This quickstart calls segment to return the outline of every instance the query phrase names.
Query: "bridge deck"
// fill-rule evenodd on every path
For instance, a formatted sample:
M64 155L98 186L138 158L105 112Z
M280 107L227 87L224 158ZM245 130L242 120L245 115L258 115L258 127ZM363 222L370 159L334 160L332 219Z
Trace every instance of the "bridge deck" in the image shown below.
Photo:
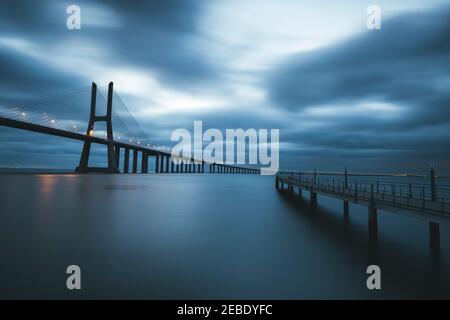
M429 200L424 197L420 198L414 197L410 195L399 195L394 192L389 194L372 187L370 190L363 189L351 184L345 189L343 181L321 182L314 184L312 180L307 179L303 180L297 177L288 175L278 175L277 178L280 183L284 183L291 187L297 187L301 189L350 202L363 204L367 206L371 204L378 208L393 212L407 214L424 219L432 221L450 223L450 203L442 199L438 201Z
M0 125L3 126L19 129L40 133L61 137L82 141L88 141L99 144L107 145L107 141L106 139L73 132L59 129L31 123L0 117ZM160 154L169 156L171 154L169 152L159 151L144 147L126 143L114 141L114 145L122 148L126 148L143 152L146 152L150 155Z

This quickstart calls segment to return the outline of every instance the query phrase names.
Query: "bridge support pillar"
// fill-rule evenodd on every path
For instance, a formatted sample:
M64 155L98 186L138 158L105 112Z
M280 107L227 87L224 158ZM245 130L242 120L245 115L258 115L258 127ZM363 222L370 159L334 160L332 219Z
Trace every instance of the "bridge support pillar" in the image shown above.
M166 166L165 170L166 168L166 173L169 173L169 164L170 166L169 162L170 158L169 160L169 156L166 156Z
M160 173L164 173L164 156L162 155L160 155Z
M177 163L176 166L176 173L179 173L180 171L180 164Z
M378 239L378 231L377 214L377 210L376 206L372 203L370 203L368 209L368 233L369 245L374 247L377 243Z
M344 217L347 218L349 217L349 202L345 200L343 202L343 209Z
M129 162L130 150L129 148L125 148L124 153L124 173L128 173L129 171Z
M174 173L175 171L175 163L174 163L172 158L170 156L171 171L171 173Z
M120 161L120 147L116 146L115 147L115 167L117 171L119 171Z
M440 233L439 224L434 222L430 222L429 225L430 242L430 246L432 250L436 250L440 248Z
M302 197L302 190L300 187L298 191L298 196L301 197Z
M157 154L155 157L155 173L159 173L159 166L160 156Z
M143 152L142 154L141 165L141 172L144 173L148 173L148 156L147 152Z
M316 208L317 206L317 193L312 191L311 189L310 194L310 204L312 208Z
M85 140L82 151L79 164L75 171L80 173L91 172L99 172L97 171L112 173L118 173L117 163L115 159L116 152L113 139L112 120L112 109L113 87L113 83L110 81L108 88L107 108L107 112L105 116L96 116L96 105L97 87L95 83L92 83L90 110L90 116L86 134L86 136L91 136L94 132L94 126L95 122L100 121L106 122L107 136L107 156L108 168L89 168L88 164L91 145L91 140Z
M132 171L133 173L137 173L138 156L138 150L134 149L133 152L133 167Z

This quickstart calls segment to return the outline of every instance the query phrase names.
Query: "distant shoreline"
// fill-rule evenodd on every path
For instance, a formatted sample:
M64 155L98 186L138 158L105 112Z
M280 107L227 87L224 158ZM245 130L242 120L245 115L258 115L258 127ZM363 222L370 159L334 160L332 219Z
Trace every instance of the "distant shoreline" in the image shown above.
M25 174L31 174L29 175L36 174L71 174L76 173L75 170L65 169L43 169L23 168L0 168L0 175L4 175Z

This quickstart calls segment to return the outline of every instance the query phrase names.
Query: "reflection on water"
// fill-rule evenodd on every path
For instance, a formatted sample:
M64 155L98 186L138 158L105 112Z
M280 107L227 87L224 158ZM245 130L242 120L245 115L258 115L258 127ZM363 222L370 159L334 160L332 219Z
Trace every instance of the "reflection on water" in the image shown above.
M241 298L450 298L449 251L450 227L441 225L441 253L432 256L428 247L428 226L426 222L379 211L379 243L376 252L367 252L367 207L350 205L350 220L343 220L341 201L319 197L319 209L314 212L309 209L306 192L303 199L275 190L273 177L228 175L70 175L0 175L1 204L0 243L0 298L7 298ZM366 290L366 266L375 262L382 267L382 290L377 292ZM66 267L71 264L80 265L82 272L82 291L75 292L65 289Z

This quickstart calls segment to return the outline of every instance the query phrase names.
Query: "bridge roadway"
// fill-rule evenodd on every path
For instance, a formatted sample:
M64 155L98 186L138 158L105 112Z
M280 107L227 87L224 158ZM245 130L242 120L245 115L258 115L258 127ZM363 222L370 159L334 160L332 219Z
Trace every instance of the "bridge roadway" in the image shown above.
M172 156L170 152L161 150L156 150L142 146L115 141L113 141L116 155L115 159L117 169L119 165L120 150L124 149L124 163L123 172L128 173L131 169L133 173L137 173L137 169L138 151L147 156L142 156L141 173L148 173L148 156L156 156L155 173L170 173L196 173L195 164L198 164L197 173L203 173L205 161L199 163L193 159L180 159L190 163L176 164L169 160ZM35 132L55 136L104 145L108 145L107 139L97 137L68 131L36 124L0 117L0 125L3 126ZM225 164L207 163L210 167L210 173L234 173L257 174L261 171L258 169L242 167ZM92 168L94 172L109 172L104 168ZM132 168L129 163L130 155L130 150L133 150L133 157ZM170 169L170 162L172 166Z

